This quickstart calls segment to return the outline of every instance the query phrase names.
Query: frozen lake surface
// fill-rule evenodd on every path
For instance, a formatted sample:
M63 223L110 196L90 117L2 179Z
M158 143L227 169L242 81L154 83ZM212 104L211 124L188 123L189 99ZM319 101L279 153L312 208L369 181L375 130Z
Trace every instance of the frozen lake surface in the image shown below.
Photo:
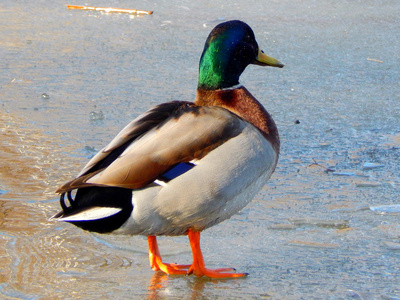
M1 39L0 44L0 298L9 299L169 299L400 299L400 45L398 41L400 18L399 1L267 1L127 1L95 1L83 3L63 1L5 1L0 4ZM274 117L280 132L282 143L281 156L276 172L250 205L239 214L202 234L202 246L208 267L234 267L240 272L250 272L249 278L237 280L212 280L155 273L149 268L146 238L95 235L66 224L60 224L47 221L59 208L56 188L77 174L91 156L109 142L120 129L143 111L158 103L174 100L194 101L198 63L206 37L217 23L232 19L240 19L252 26L261 49L286 64L283 69L250 66L241 77L242 82ZM187 237L170 238L160 238L160 249L166 261L184 263L192 259ZM153 15L140 17L126 15L67 10L66 4L107 6L155 11Z

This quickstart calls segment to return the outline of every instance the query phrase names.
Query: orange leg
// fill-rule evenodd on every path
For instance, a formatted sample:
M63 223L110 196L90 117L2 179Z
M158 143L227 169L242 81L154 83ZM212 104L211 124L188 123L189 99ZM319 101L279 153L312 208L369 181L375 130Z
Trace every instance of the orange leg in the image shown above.
M163 263L162 260L158 246L156 236L148 236L149 254L150 265L153 271L158 271L160 270L170 275L183 275L187 273L187 271L183 269L187 269L191 266L189 265L179 265L175 264Z
M196 232L190 229L189 228L188 235L189 239L192 250L193 258L193 263L187 272L188 275L193 274L199 277L205 276L211 278L231 278L244 277L248 275L247 273L226 273L229 272L235 272L235 269L231 268L217 269L214 270L205 268L205 265L202 253L200 247L200 232Z

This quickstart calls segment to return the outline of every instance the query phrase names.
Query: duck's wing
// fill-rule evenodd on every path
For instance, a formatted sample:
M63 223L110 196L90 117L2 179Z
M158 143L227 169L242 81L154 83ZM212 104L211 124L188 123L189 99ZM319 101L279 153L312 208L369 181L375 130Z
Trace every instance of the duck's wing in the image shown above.
M183 108L195 105L191 102L177 101L173 101L158 105L142 114L135 119L123 128L111 142L97 153L86 165L76 177L80 177L106 167L124 151L127 145L136 139L172 116L179 113Z
M245 122L234 114L223 108L217 107L198 106L188 102L170 102L158 106L150 110L129 124L114 138L112 142L91 159L76 179L69 182L57 190L58 194L74 189L89 186L109 186L133 189L141 188L155 180L180 163L186 163L196 159L200 159L217 147L231 138L238 135L244 128Z

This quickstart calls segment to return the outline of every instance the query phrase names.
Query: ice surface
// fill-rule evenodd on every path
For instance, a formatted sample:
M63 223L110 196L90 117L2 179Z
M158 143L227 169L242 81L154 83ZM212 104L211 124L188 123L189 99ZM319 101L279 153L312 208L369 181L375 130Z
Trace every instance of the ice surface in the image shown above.
M400 299L398 235L399 215L396 211L400 193L400 44L398 40L400 9L399 1L314 1L155 1L110 1L87 4L93 5L152 10L152 16L132 17L128 15L66 10L65 1L23 1L3 0L0 10L1 35L0 44L0 131L0 297L28 299L94 298L208 299ZM198 62L207 35L216 24L229 19L241 19L251 25L262 50L286 64L283 69L250 66L241 77L241 81L275 118L281 137L281 156L275 173L251 204L239 214L202 234L202 246L208 267L234 267L240 272L249 272L250 276L244 280L218 281L162 275L149 270L146 238L101 236L109 243L100 243L93 236L70 225L50 223L46 220L60 209L54 189L76 175L96 149L104 147L122 127L151 106L170 100L193 100L197 83ZM192 259L186 236L182 238L160 238L161 253L167 262L187 263Z

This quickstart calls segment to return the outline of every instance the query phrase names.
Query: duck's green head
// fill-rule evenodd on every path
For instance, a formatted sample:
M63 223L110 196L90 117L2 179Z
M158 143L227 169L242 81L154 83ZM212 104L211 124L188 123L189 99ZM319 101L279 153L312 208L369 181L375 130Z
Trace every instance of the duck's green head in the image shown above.
M252 30L247 24L241 21L235 20L222 23L216 26L212 31L208 37L200 60L199 73L199 78L198 87L207 90L228 88L238 84L240 75L249 64L255 64L265 66L283 67L283 64L277 60L264 54L259 48Z

